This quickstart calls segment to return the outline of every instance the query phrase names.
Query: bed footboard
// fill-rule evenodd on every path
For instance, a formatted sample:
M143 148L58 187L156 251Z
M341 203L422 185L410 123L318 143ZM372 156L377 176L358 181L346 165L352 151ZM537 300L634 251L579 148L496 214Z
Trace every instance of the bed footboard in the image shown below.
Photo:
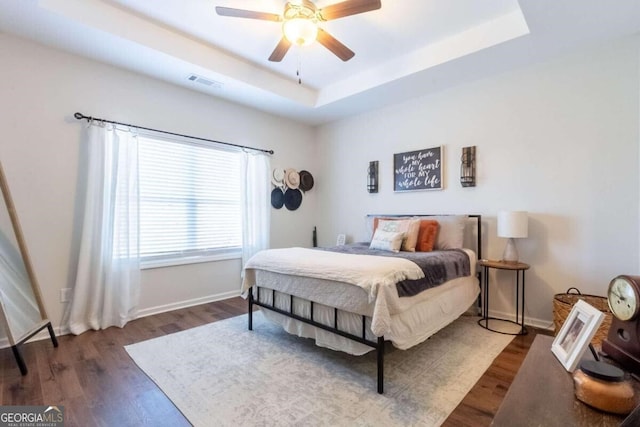
M253 331L253 306L256 305L278 313L288 317L308 324L371 347L376 350L377 366L377 392L383 395L384 387L384 337L378 337L376 341L370 340L366 338L366 316L361 315L362 321L362 332L361 336L338 329L338 309L334 307L334 317L333 326L329 326L315 321L313 314L314 302L310 300L310 318L303 317L298 315L293 312L293 295L289 295L290 299L289 311L275 307L275 290L269 288L267 291L272 293L272 297L273 305L260 301L260 287L255 286L257 294L255 299L253 293L253 287L249 289L248 296L248 329Z

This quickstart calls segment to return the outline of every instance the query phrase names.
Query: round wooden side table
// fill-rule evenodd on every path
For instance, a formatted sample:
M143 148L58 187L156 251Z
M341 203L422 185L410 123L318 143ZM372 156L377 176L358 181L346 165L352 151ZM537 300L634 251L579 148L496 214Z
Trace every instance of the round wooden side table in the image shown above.
M480 326L492 331L509 335L524 335L528 333L524 323L525 299L525 271L531 267L528 264L520 262L510 262L498 260L479 260L478 263L483 269L482 274L482 317L478 322ZM501 319L489 316L489 269L510 270L516 272L516 314L515 321L505 319ZM514 333L501 331L490 327L489 320L514 324L520 327L519 331Z

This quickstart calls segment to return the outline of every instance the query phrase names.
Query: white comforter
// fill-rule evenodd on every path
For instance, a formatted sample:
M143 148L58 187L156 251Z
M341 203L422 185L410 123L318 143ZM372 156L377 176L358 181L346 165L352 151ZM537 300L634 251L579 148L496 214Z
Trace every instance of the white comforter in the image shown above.
M374 301L374 311L371 328L372 332L377 336L382 336L390 329L390 315L387 302L390 298L397 297L396 283L403 280L415 280L424 277L422 270L413 262L402 258L338 253L302 248L287 248L285 249L273 249L262 251L253 256L246 264L242 288L243 293L256 284L255 270L263 270L277 273L333 280L359 286L367 292L370 301Z

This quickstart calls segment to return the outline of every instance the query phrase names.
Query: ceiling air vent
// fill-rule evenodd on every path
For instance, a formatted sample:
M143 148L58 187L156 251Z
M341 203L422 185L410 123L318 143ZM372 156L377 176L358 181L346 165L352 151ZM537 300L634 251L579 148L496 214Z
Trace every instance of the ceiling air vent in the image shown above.
M214 89L218 89L222 87L224 85L220 82L208 79L205 78L194 74L191 74L186 78L190 81L195 82Z

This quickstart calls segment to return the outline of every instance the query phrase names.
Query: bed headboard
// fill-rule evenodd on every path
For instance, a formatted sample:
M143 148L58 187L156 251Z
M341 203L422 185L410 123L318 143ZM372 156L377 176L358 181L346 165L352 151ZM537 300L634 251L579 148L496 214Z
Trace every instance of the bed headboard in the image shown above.
M475 242L477 258L482 260L482 229L481 214L393 214L389 215L383 214L366 214L367 219L371 219L375 217L397 218L410 217L419 217L442 216L451 216L458 215L465 216L475 224ZM468 236L473 236L473 231L470 233L465 230L465 241Z

